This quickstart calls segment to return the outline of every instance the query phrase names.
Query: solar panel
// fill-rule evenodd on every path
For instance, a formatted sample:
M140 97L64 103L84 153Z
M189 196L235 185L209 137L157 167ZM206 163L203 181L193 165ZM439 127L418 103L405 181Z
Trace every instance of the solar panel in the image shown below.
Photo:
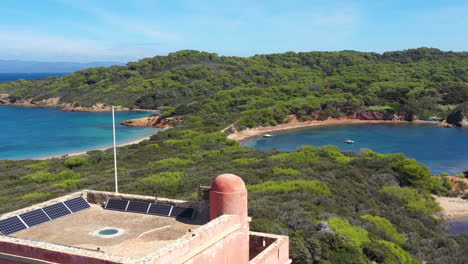
M38 210L31 211L26 213L20 214L21 219L30 227L46 222L50 220L51 220L42 209L36 209Z
M157 204L152 203L148 211L149 214L152 214L165 216L169 216L169 214L173 206L169 205Z
M187 208L183 207L175 206L172 210L170 214L171 217L188 218L193 218L195 214L195 209L193 208Z
M127 200L123 200L109 199L106 204L105 209L116 210L121 211L125 211L129 203L129 201Z
M23 223L18 217L19 216L15 216L13 217L8 218L1 220L0 221L0 233L7 235L23 230L27 228Z
M126 211L133 212L135 212L146 213L150 204L149 202L148 202L130 201L129 203Z
M65 201L64 204L74 213L85 209L90 208L90 206L86 200L82 197L78 197L73 199Z
M43 208L43 209L48 216L52 219L54 219L67 215L71 213L63 203L57 203Z

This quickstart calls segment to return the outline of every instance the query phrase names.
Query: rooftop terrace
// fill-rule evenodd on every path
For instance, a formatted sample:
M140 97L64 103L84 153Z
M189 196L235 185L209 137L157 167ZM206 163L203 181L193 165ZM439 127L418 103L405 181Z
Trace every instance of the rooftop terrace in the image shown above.
M266 234L249 232L250 219L247 215L247 192L241 179L228 176L229 180L234 180L241 188L227 188L223 181L213 184L213 188L201 187L199 191L199 201L192 202L145 196L86 190L74 193L12 212L0 216L0 220L16 216L78 197L83 197L91 207L28 228L10 235L0 235L0 263L84 263L88 264L99 263L194 263L267 263L278 264L288 263L288 237ZM186 207L197 209L193 218L170 217L149 214L144 212L138 213L108 210L104 206L111 199L145 202L162 206L169 204L171 208ZM115 234L106 235L99 232L105 229L114 229ZM146 212L150 212L150 205Z

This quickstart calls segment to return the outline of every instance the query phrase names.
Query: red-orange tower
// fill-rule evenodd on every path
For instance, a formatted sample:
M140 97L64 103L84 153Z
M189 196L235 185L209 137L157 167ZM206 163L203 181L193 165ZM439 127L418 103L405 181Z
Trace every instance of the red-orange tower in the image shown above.
M212 220L222 215L235 215L239 216L241 228L242 231L237 233L236 237L232 241L236 248L233 248L231 254L237 258L237 262L234 262L240 264L249 263L249 228L248 203L247 190L243 180L238 176L231 174L223 174L218 176L217 176L210 191L210 218Z

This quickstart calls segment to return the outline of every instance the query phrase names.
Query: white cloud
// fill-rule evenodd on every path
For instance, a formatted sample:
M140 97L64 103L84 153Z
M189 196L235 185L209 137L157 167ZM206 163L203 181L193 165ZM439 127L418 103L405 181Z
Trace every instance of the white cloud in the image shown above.
M116 28L116 30L124 30L130 33L135 33L139 34L144 37L148 38L152 40L171 40L179 38L176 34L165 32L160 29L156 24L150 23L146 21L142 21L137 17L129 17L120 15L113 12L107 9L101 8L94 5L94 2L84 1L86 0L79 1L57 0L62 3L70 6L74 8L77 8L94 16L99 19L105 23L110 25Z
M75 61L106 60L112 60L125 61L154 55L155 51L147 47L132 47L132 45L119 45L118 47L97 41L86 39L64 37L42 33L27 31L28 30L18 31L19 30L12 31L0 29L0 39L3 39L0 43L0 56L4 58L9 57L13 54L13 58L21 59L22 58L31 58L51 60L64 60L71 59Z

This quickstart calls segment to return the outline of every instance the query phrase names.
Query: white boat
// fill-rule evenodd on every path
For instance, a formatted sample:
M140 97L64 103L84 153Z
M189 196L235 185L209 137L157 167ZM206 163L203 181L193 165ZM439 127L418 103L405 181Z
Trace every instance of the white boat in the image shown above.
M270 138L274 136L270 134L269 134L264 134L263 137L266 138Z
M344 143L350 144L354 144L355 142L355 141L348 139L344 141L346 142Z

